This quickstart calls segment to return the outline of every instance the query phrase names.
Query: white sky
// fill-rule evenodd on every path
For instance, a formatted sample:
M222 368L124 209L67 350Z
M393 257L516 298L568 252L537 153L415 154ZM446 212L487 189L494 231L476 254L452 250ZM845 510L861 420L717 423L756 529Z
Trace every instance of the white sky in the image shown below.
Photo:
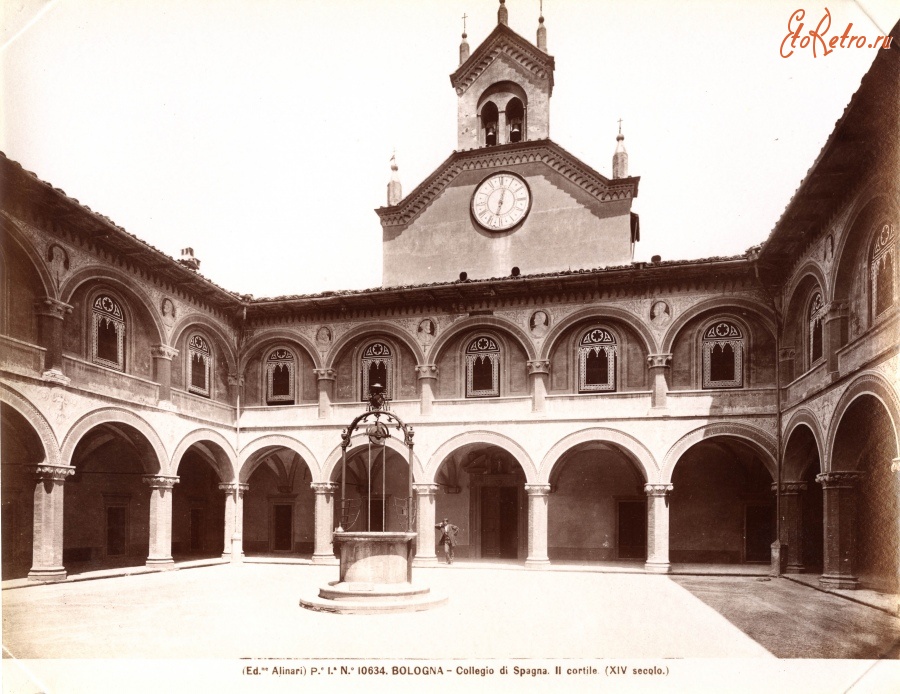
M229 290L268 296L381 285L381 227L373 209L384 205L391 152L395 147L405 194L421 183L456 147L456 96L447 76L457 68L462 14L467 12L469 41L473 50L496 25L497 0L54 0L6 0L3 38L0 148L26 168L171 256L192 245L206 276ZM801 1L544 0L549 51L557 61L551 107L551 138L600 172L609 176L618 118L623 118L631 173L642 178L634 209L642 218L637 261L658 253L669 259L736 254L765 239L817 155L877 51L852 47L815 58L807 48L784 60L778 53L792 11L806 8L807 29L818 23L826 6ZM861 0L878 29L854 1L828 0L834 35L848 24L870 37L889 32L898 17L894 0ZM539 0L507 0L511 28L534 43Z

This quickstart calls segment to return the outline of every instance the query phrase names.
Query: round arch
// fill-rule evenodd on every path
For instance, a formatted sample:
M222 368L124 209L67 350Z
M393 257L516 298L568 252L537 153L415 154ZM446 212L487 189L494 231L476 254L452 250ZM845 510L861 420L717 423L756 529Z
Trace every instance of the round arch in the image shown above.
M329 453L323 466L321 478L314 481L330 482L333 474L341 462L342 454L340 444ZM385 446L399 454L408 464L409 449L393 434L395 430L391 429L393 435L385 440ZM413 477L415 482L421 482L425 472L422 464L414 449L413 460ZM365 444L367 438L364 432L358 432L352 437L348 452Z
M191 446L198 443L209 442L216 444L227 457L227 468L225 461L217 460L217 470L223 483L231 482L236 479L237 461L237 456L231 443L220 433L210 429L200 429L191 432L178 443L172 456L169 468L174 474L178 475L178 468L185 454Z
M184 334L193 328L210 331L216 338L217 346L222 349L230 374L235 372L237 363L235 351L228 337L217 322L202 314L192 313L181 318L174 327L169 345L175 347Z
M556 346L561 335L572 326L584 320L619 320L633 330L643 341L644 347L648 354L654 354L657 346L655 338L645 324L633 314L620 308L614 307L592 307L579 310L562 319L551 328L544 340L540 355L540 360L547 360Z
M75 449L78 444L87 433L96 426L104 424L123 424L131 427L137 431L147 440L156 457L156 468L144 466L149 474L165 474L169 472L169 464L170 458L160 437L150 424L129 410L116 407L108 407L93 411L81 417L69 430L65 436L61 448L62 460L72 460Z
M751 445L760 455L763 463L771 475L773 480L777 478L776 461L773 453L776 449L775 439L761 429L740 423L719 422L700 427L684 435L672 446L663 458L663 464L659 476L659 484L670 484L672 480L672 475L676 466L686 452L694 445L702 441L717 437L731 437L738 438Z
M6 404L18 412L32 427L38 435L44 449L44 463L51 465L68 465L61 453L57 439L49 423L36 407L17 392L3 383L0 383L0 401Z
M301 456L309 468L313 481L319 481L320 467L318 461L308 447L295 438L278 434L273 434L260 437L246 444L240 451L239 460L238 477L241 483L247 483L254 471L262 461L263 457L256 457L257 453L266 448L277 447L289 449Z
M820 464L824 464L824 435L815 414L807 408L801 408L793 413L783 430L782 443L782 459L784 460L788 445L794 432L800 427L806 427L812 434L818 453ZM784 468L783 466L782 475L784 481L797 481L804 471Z
M831 285L825 273L820 264L816 260L809 259L793 276L785 294L786 297L785 306L791 307L795 299L795 295L799 288L804 282L808 278L817 283L826 302L831 301L832 296Z
M436 363L446 345L461 334L474 330L494 328L505 333L516 341L519 346L525 353L528 360L536 360L536 354L532 342L521 327L507 319L494 316L474 316L458 321L450 326L440 334L434 342L429 353L429 357L432 363Z
M411 351L418 364L424 363L424 355L420 346L409 333L392 324L382 321L377 321L354 327L333 342L324 366L332 369L344 350L368 335L383 334L393 337L399 341Z
M268 330L253 337L243 348L239 368L242 374L251 357L259 350L264 348L269 344L284 342L297 346L305 351L313 363L316 369L322 368L322 359L320 353L309 339L291 330L280 328L278 329Z
M526 476L526 484L535 484L539 478L538 470L527 451L510 437L490 431L478 430L456 435L437 448L430 458L422 480L424 482L433 483L439 468L451 453L464 446L473 444L492 445L502 449L509 453L520 465Z
M677 317L664 335L661 345L661 353L667 354L671 353L676 339L684 327L693 319L708 311L714 311L727 312L734 309L743 309L754 313L774 337L775 333L775 324L769 311L762 308L759 303L750 300L737 297L732 297L724 304L721 299L708 299L693 306Z
M20 229L16 223L4 212L0 212L0 231L5 238L12 239L29 260L40 280L46 296L53 299L59 299L59 295L52 279L45 260Z
M117 269L107 266L91 265L80 269L67 279L60 291L60 295L65 303L70 303L75 292L83 285L88 283L97 284L107 283L124 294L136 304L141 307L156 330L156 342L165 344L166 331L159 313L150 299L143 289L135 284L129 275ZM130 310L134 312L137 306L130 306Z
M565 454L574 447L585 443L594 442L611 443L615 445L637 464L638 469L642 472L645 482L650 483L655 481L659 474L659 468L650 451L633 436L617 430L600 427L595 427L581 430L568 435L552 446L542 460L537 477L537 484L549 484L550 477L553 469Z
M835 409L828 427L828 435L825 448L827 458L823 458L822 471L831 471L832 463L832 456L839 426L845 413L856 399L864 395L871 395L882 403L891 422L891 426L894 434L894 453L896 458L900 454L898 438L898 422L900 422L900 403L894 390L881 374L874 372L868 372L858 376L849 384L840 398Z

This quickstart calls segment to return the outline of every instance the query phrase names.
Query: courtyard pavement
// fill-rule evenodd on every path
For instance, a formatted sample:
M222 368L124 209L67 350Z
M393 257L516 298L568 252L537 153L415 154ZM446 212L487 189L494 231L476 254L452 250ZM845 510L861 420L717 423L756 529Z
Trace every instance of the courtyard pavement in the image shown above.
M900 688L900 669L869 662L900 657L900 618L788 580L748 576L674 576L570 570L534 571L515 566L486 566L474 563L415 569L415 581L449 593L449 603L427 612L386 615L334 615L300 609L297 598L338 577L336 566L249 563L221 565L3 590L4 691L109 691L63 676L58 659L76 659L84 672L94 671L90 659L114 659L117 665L129 659L149 660L228 659L242 663L322 664L343 662L444 664L471 663L475 668L539 664L552 668L565 664L603 669L615 661L673 667L672 659L730 659L713 664L713 671L728 662L776 673L791 669L777 659L854 659L836 681L827 666L795 677L792 691L843 691L856 680L856 691L879 691L859 684L892 680ZM60 690L46 684L46 678L62 684ZM481 686L491 681L475 675Z

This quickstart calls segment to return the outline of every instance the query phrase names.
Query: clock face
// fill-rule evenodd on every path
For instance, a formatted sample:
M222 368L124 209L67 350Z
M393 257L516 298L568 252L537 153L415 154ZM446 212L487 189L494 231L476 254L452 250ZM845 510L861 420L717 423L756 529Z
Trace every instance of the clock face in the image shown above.
M507 172L493 174L480 183L476 189L471 202L473 216L479 225L488 230L495 231L505 231L517 225L527 216L531 205L531 194L526 182L517 175Z

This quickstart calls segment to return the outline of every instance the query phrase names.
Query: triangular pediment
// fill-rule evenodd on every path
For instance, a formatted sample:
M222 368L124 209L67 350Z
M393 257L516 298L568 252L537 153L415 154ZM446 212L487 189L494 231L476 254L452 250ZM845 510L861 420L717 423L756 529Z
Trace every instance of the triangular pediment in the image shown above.
M486 175L490 170L523 164L542 163L559 176L566 179L599 201L608 202L637 197L639 177L612 179L607 178L555 143L549 140L536 140L485 148L455 152L415 189L396 205L376 209L383 227L405 226L409 224L450 186L460 174L471 171L484 171Z
M536 78L549 83L548 93L552 95L555 59L503 24L498 24L494 30L475 50L470 56L450 77L454 89L461 95L486 71L491 64L502 56L506 56Z

